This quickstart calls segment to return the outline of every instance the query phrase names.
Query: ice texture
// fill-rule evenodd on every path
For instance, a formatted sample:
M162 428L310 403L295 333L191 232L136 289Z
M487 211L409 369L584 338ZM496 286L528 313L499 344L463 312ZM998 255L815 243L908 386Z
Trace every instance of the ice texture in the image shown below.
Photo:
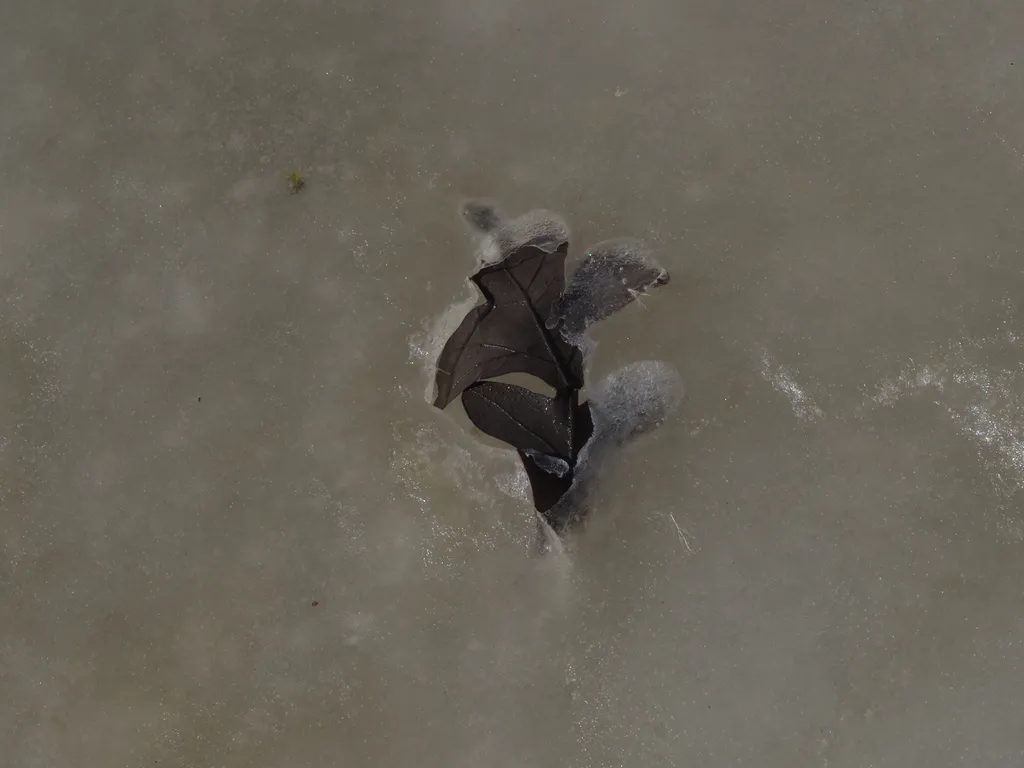
M589 403L594 424L593 435L579 454L573 485L544 516L555 532L563 532L573 523L584 518L589 511L589 499L600 476L618 450L627 443L660 426L681 404L684 393L683 380L673 367L660 361L646 360L629 364L608 375L591 391Z

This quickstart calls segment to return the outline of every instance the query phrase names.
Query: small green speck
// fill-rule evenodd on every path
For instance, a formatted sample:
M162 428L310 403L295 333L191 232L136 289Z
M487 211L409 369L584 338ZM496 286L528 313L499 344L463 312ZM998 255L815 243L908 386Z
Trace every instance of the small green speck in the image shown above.
M293 171L288 177L289 188L290 188L292 194L296 194L303 190L306 184L304 176L299 171Z

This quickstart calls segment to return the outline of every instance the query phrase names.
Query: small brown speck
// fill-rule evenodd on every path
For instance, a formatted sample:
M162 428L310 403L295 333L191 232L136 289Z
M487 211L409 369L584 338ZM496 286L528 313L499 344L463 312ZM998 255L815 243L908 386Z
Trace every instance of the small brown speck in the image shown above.
M315 601L315 600L310 604L314 607L316 607L319 605L319 601Z

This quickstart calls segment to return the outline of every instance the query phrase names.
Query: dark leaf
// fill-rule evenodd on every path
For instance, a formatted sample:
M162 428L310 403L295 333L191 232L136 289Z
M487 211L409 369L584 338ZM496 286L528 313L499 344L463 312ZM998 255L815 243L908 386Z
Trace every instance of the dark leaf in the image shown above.
M464 206L464 216L474 228L486 235L482 252L487 260L502 257L481 267L471 278L481 292L485 303L471 310L446 343L437 363L435 406L442 408L461 395L467 416L482 431L516 448L527 474L536 509L559 535L587 514L592 485L608 455L627 440L661 423L679 400L678 374L657 363L644 363L626 367L593 390L590 403L578 404L583 382L583 333L590 324L607 316L669 278L640 247L624 240L593 247L566 285L564 273L568 234L566 223L550 212L536 211L505 221L489 203L471 202ZM511 373L527 373L543 381L555 391L554 397L492 379Z
M553 253L532 245L522 246L497 263L483 267L472 278L487 302L471 310L463 322L448 340L438 360L436 407L443 408L468 387L478 381L514 372L524 372L536 376L560 392L582 387L582 354L578 348L544 325L564 286L564 262L568 244L563 242Z
M554 398L514 385L488 381L484 381L467 388L462 395L463 406L472 422L482 431L522 451L562 460L571 467L575 463L576 455L591 435L592 427L588 404L575 404L575 393ZM535 463L555 474L557 465L539 458Z
M564 293L555 302L546 323L549 328L554 328L561 324L562 333L569 339L577 338L590 325L612 314L652 288L669 282L667 272L654 263L647 251L637 241L617 240L601 243L589 249L587 256L574 272Z
M553 508L572 486L573 480L572 472L559 476L549 473L539 466L531 455L520 450L519 454L530 484L535 509L543 515ZM552 524L556 531L563 527ZM545 516L551 524L551 519Z

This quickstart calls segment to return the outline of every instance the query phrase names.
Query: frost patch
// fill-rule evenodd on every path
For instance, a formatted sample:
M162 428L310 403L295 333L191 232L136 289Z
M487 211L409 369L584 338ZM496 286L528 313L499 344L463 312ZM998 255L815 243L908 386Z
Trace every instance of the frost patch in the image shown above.
M800 421L807 422L822 418L825 414L816 404L790 371L780 364L776 363L766 351L761 357L760 372L763 378L778 392L787 398L795 415Z

